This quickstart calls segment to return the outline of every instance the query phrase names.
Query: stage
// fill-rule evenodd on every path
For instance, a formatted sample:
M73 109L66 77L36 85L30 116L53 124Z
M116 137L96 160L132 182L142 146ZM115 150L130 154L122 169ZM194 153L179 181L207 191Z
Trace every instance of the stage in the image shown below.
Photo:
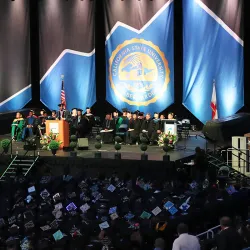
M176 148L168 153L170 157L170 161L182 160L180 159L194 155L195 147L199 146L201 148L205 150L207 149L214 150L214 145L206 140L205 139L200 131L190 132L190 136L186 139L178 140ZM120 152L121 154L121 159L128 160L140 160L142 152L140 149L140 145L122 145ZM153 161L162 161L165 153L160 146L154 145L156 146L148 146L146 153L148 156L148 160ZM94 158L95 151L97 151L94 146L95 142L95 138L89 139L89 148L86 150L75 150L78 157L89 158ZM103 144L101 149L99 150L102 154L102 158L107 159L114 159L114 155L116 151L113 144ZM12 153L15 155L17 151L19 155L24 155L26 151L23 149L24 143L22 142L13 142L12 147ZM40 156L52 157L51 152L46 150L39 149L35 151L37 155L39 151ZM56 157L69 157L71 152L66 152L62 150L58 150ZM10 135L9 134L5 135L0 135L0 140L7 138L10 139ZM27 155L33 155L33 151L29 151ZM222 147L226 145L216 145Z

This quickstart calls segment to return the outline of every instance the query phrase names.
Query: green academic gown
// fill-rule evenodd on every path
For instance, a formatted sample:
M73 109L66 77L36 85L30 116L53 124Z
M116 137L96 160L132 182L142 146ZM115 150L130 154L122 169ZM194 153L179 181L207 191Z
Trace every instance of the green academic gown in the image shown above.
M24 119L22 118L18 119L14 119L13 123L12 124L11 134L12 138L13 138L18 141L21 141L22 132L24 125Z

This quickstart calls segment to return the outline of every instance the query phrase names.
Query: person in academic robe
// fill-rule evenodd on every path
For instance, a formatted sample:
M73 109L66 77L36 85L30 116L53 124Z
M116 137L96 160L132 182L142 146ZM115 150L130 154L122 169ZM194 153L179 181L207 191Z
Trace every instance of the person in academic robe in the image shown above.
M51 114L52 115L48 116L48 120L56 120L57 118L57 111L56 110L52 110L51 113Z
M140 139L142 139L142 137L146 138L151 144L152 141L151 140L152 134L155 128L155 124L154 123L152 119L151 121L151 115L148 113L147 112L145 119L142 124L141 129Z
M77 130L77 137L80 138L85 138L88 134L88 127L89 129L88 121L86 117L82 115L82 111L83 111L82 109L78 109L77 112L77 123L78 121Z
M70 128L70 135L76 135L78 124L78 120L77 109L75 108L74 107L71 111L71 117L69 122Z
M119 114L117 110L113 112L113 118L112 116L114 124L116 125L118 121L119 117Z
M38 121L37 116L34 115L34 111L32 110L30 110L28 115L25 121L24 128L22 134L22 140L26 140L25 139L27 136L29 137L32 136L36 133L36 129L38 124Z
M123 111L123 113L121 117L119 117L119 118L116 125L116 131L118 131L122 123L123 124L127 124L127 126L129 125L129 121L127 117L128 110L125 108L121 110Z
M172 120L176 119L174 117L174 113L173 112L169 112L168 114L168 118L167 119Z
M45 112L46 114L46 110L45 109L41 109L40 112L40 116L38 117L42 117L44 114Z
M143 123L144 117L142 112L135 112L133 115L133 128L134 130L130 132L130 135L132 144L139 143L140 139L140 135L142 123Z
M106 114L106 116L102 126L101 137L102 144L103 143L111 143L113 142L114 134L113 132L115 128L115 124L113 119L112 119L110 114Z
M56 118L59 120L64 120L69 121L70 119L70 113L69 111L65 109L65 105L61 103L62 104L58 104L59 110L57 112Z
M126 144L132 144L131 132L134 130L134 120L132 116L132 114L129 110L127 113L127 117L129 122L128 123L128 129L126 137Z
M161 119L159 119L159 113L155 112L154 115L154 119L152 120L154 124L154 128L152 132L152 134L150 140L150 145L154 145L157 141L159 136L163 131L164 127L164 125Z
M46 126L46 121L48 118L47 112L44 110L43 109L42 115L39 116L38 123L39 127L37 128L40 129L39 135L40 135L40 131L43 136L45 134ZM40 113L41 115L41 112Z
M16 141L21 141L22 139L22 133L24 126L25 121L24 120L21 113L19 112L16 113L16 118L14 119L12 123L11 134L12 139Z
M94 125L95 127L95 118L91 111L91 108L89 107L86 108L86 112L85 116L88 121L88 126L89 124L88 128L88 132L89 134L92 133L92 129Z

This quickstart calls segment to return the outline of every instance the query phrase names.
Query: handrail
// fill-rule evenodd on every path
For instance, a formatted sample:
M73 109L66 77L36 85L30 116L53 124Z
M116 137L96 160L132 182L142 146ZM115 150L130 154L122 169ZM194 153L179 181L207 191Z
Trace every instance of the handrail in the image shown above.
M207 239L209 239L209 233L211 233L212 237L213 238L214 238L214 234L213 230L220 228L220 225L218 225L214 227L209 229L206 231L195 236L198 237L199 237L207 234ZM250 219L249 219L247 220L246 221L246 222L250 222Z
M8 170L9 168L13 163L16 159L17 157L17 155L16 155L9 165L1 176L0 179L0 181Z
M26 176L35 164L39 158L39 155L38 155L31 165L27 171L24 176Z
M209 239L209 233L213 234L212 235L212 239L214 236L214 232L212 230L218 229L220 226L219 224L218 226L216 226L212 228L211 228L208 230L200 234L196 235L196 237L199 237L204 235L207 234L207 239Z
M222 152L231 152L232 154L232 155L236 156L237 157L241 160L242 160L247 163L250 164L250 162L238 156L233 153L232 152L232 150L236 150L242 152L240 149L234 148L229 148L225 150L222 150L221 153L222 156ZM245 149L243 150L250 151L249 149ZM246 152L245 154L244 152L243 154L247 156Z

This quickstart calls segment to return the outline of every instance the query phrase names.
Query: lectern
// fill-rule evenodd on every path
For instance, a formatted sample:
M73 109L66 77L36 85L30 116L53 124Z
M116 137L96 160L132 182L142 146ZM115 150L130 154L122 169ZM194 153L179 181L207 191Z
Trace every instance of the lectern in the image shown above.
M67 147L69 147L69 125L67 121L63 120L47 120L46 123L46 133L47 135L52 132L52 133L57 134L58 134L58 140L63 142L62 143L60 146L60 148Z
M169 134L170 133L172 135L177 135L177 120L164 119L162 120L164 123L164 130L165 134Z

